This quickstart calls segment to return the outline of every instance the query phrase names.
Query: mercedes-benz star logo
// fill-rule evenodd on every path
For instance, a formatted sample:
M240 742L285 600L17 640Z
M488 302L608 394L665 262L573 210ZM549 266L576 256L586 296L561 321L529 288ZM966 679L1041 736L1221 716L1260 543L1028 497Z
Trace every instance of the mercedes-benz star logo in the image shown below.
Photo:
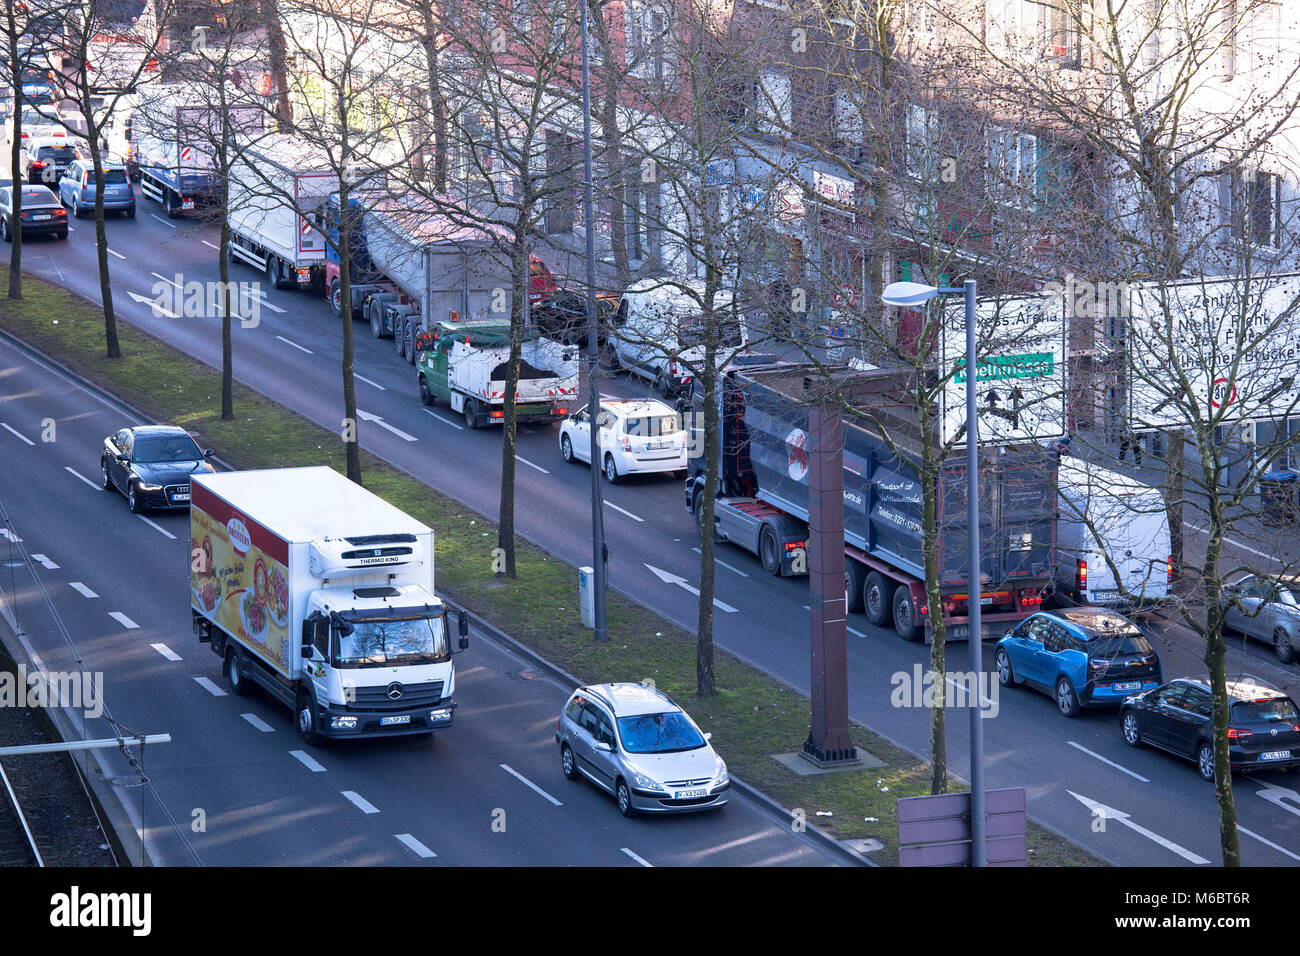
M386 692L389 699L394 700L400 699L403 693L402 685L396 681L387 686Z

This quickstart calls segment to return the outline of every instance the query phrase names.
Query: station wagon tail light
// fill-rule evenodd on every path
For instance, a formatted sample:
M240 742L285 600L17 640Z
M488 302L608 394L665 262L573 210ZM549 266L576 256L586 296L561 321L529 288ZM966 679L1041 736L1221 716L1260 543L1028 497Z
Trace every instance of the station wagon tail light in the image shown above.
M1254 732L1248 729L1230 728L1227 731L1227 735L1228 739L1239 739L1252 736Z
M1079 558L1078 562L1076 576L1076 590L1081 592L1087 589L1087 561Z

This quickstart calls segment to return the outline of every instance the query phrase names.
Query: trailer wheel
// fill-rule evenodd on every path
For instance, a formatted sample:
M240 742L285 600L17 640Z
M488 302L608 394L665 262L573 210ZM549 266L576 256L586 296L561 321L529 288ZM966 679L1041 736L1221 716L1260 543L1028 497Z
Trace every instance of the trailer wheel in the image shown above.
M863 603L868 621L875 626L884 626L888 621L894 605L893 583L878 572L872 571L866 576L863 591Z
M267 281L272 289L278 289L280 286L280 278L281 270L278 258L272 254L267 256L265 267L265 273Z
M233 693L237 696L242 697L247 695L250 689L248 680L243 672L243 665L238 651L231 647L227 652L225 658L225 675Z
M401 328L394 328L393 332L394 344L397 355L401 358L405 358L406 350L406 340ZM372 306L372 315L376 315L379 306Z
M420 401L424 405L428 406L434 404L434 395L429 391L426 379L424 375L420 374L418 380Z
M855 560L846 558L845 565L845 583L846 611L851 613L863 611L865 570L864 566Z
M915 641L920 636L915 605L911 596L910 588L899 585L895 590L892 603L894 627L900 637L908 641Z
M295 707L295 725L301 738L308 746L317 746L320 742L320 737L318 731L316 710L313 698L308 692L299 692Z
M776 534L770 525L762 528L759 538L759 555L764 571L773 576L781 576L781 561Z
M406 351L406 357L409 365L414 365L416 361L415 334L415 326L413 322L407 321L405 325Z
M329 300L332 311L336 317L341 317L342 313L341 288L341 284L338 278L331 279L329 290Z

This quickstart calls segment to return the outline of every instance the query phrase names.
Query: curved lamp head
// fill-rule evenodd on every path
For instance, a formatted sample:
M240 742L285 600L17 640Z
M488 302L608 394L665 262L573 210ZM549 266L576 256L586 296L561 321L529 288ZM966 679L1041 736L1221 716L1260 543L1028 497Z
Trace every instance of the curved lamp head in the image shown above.
M941 290L937 288L926 284L913 282L897 282L886 285L881 296L882 300L886 305L898 307L909 307L919 305L941 294Z

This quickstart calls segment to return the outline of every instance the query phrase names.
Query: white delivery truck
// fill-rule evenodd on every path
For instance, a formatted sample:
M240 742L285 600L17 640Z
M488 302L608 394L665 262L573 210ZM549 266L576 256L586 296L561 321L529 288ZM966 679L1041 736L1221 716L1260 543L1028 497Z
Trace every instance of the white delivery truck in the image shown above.
M504 422L504 398L510 352L510 321L466 323L441 322L416 337L418 387L421 401L428 406L438 399L446 401L454 411L462 413L469 428ZM518 381L515 395L517 423L550 423L568 415L576 399L579 382L578 347L557 342L528 330L523 337Z
M325 156L303 141L287 133L268 136L242 150L231 171L228 193L228 215L231 231L229 254L262 271L272 288L293 284L305 290L323 282L326 257L326 238L314 225L318 210L330 192L337 189L338 179Z
M191 601L194 632L223 660L226 677L235 694L244 695L256 684L292 710L298 731L309 745L324 737L374 737L433 732L453 724L455 679L448 608L434 593L434 531L325 466L196 475L191 480ZM459 649L468 647L467 615L461 609L456 618Z
M1053 563L1055 593L1067 603L1108 605L1155 600L1167 596L1173 573L1168 520L1164 497L1159 490L1118 472L1065 457L1059 464L1057 537Z
M184 212L211 206L220 199L220 181L215 170L215 148L221 137L221 111L206 103L202 93L187 85L156 85L142 94L132 116L132 157L143 195L161 204L170 219ZM263 129L263 112L259 107L230 107L230 137L242 140L255 139Z

